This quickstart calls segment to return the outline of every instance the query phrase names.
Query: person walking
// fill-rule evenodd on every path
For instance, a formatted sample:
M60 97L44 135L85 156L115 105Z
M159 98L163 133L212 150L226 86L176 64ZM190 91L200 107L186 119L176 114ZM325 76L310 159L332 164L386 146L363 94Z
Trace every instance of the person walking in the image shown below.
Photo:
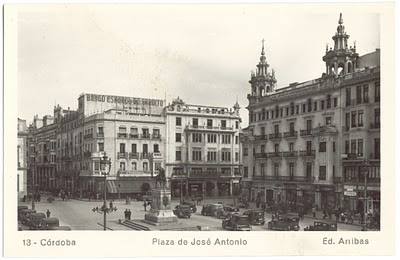
M114 208L113 207L113 201L110 201L109 206L110 209Z
M50 218L51 213L48 208L46 212L46 217L49 218Z
M147 211L147 202L145 199L143 204L144 208L144 211Z
M312 210L313 218L316 218L316 208L314 204L312 207Z
M132 213L130 209L129 209L127 213L129 214L127 214L128 220L131 220L131 213Z

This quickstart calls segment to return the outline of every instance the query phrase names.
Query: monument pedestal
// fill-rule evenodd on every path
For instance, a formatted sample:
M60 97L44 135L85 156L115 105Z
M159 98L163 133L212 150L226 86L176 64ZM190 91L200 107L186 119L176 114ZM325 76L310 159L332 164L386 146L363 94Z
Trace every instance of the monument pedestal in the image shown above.
M171 206L171 192L163 188L157 188L152 191L152 201L151 208L149 212L145 214L145 222L150 224L157 225L162 225L172 223L177 223L177 217L173 213Z

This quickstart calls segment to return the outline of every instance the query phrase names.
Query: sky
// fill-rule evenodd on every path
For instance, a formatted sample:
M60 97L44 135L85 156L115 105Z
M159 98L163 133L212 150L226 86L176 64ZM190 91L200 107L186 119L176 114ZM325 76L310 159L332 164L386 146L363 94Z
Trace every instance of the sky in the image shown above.
M326 8L308 6L246 5L104 5L76 5L38 6L22 9L18 12L18 117L31 122L35 114L42 116L53 113L54 104L77 109L77 97L82 93L168 99L167 103L178 96L187 103L231 107L238 100L241 107L242 126L247 126L248 119L247 106L247 95L250 91L250 72L255 69L260 57L262 39L265 39L266 60L275 71L278 89L294 82L301 82L320 77L326 68L322 60L327 43L331 47L341 11L346 31L350 36L349 43L357 42L357 50L360 55L371 52L380 47L379 26L379 15L358 9L349 9L342 5L332 5Z

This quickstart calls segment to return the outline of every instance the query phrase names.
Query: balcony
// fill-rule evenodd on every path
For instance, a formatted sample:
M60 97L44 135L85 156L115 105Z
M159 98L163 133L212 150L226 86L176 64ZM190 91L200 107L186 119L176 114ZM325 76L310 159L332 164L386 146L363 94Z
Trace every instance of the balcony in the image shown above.
M311 157L315 158L315 150L311 150L307 151L307 150L305 151L299 151L299 156L306 157Z
M267 155L268 157L273 158L278 158L282 157L282 152L269 152Z
M135 133L130 133L129 136L130 139L138 139L139 138L139 134Z
M98 134L97 132L97 137L100 138L104 138L104 133L103 132L99 132Z
M148 133L144 133L139 136L143 139L150 139L151 135Z
M312 131L311 129L307 129L305 130L300 130L300 136L303 137L312 136Z
M152 157L155 159L161 159L162 158L162 154L159 152L154 152L153 154L152 152Z
M177 179L182 178L186 178L188 176L187 173L186 173L182 171L180 172L172 172L171 177L174 178L179 178Z
M261 159L262 158L267 158L267 153L255 153L255 158Z
M254 136L255 140L259 141L257 140L267 140L267 135L256 135Z
M234 129L233 127L221 126L208 126L202 125L204 126L196 125L187 125L185 128L185 129L190 131L191 130L196 130L211 131L209 130L216 131L233 131Z
M272 140L280 140L282 137L282 133L271 133L273 134L269 134L269 139Z
M161 135L159 134L152 134L152 137L150 137L154 140L161 140Z
M363 154L349 153L345 154L342 154L342 159L345 160L363 160L364 158Z
M117 137L118 135L118 138L127 138L127 133L118 133Z
M117 159L126 159L128 157L128 153L124 152L118 152L117 155Z
M297 138L298 136L298 131L288 131L290 132L285 132L284 134L284 138L288 139L293 138Z
M129 159L139 159L139 153L135 152L134 153L132 152L130 153L129 154Z
M371 123L370 125L370 129L380 129L380 122L375 122L377 123Z
M286 151L288 152L283 152L283 157L287 157L288 158L292 157L296 157L298 156L298 152L296 151Z
M93 138L93 134L92 133L84 135L84 137L82 138L87 139Z
M142 153L141 154L141 159L149 159L150 155L148 154L150 153L144 152Z

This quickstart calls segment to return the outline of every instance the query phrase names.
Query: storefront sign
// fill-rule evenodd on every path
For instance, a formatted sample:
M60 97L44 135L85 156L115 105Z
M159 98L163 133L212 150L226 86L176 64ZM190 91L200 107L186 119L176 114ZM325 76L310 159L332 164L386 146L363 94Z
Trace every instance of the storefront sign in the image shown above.
M232 180L232 183L239 183L239 180Z
M127 104L131 105L152 106L163 106L163 100L155 99L134 98L132 97L112 96L104 95L90 94L86 94L86 100L89 101L97 102L118 103Z
M344 191L344 196L352 196L353 197L357 195L358 194L354 191Z

